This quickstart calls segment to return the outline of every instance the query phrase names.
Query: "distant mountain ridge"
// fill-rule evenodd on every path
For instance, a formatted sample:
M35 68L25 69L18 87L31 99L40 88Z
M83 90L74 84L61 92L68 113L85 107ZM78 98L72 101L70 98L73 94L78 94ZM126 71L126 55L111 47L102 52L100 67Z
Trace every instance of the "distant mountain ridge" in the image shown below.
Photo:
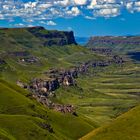
M140 50L140 36L94 36L96 37L91 37L86 45L86 46L91 47L112 47L113 49L122 50L129 50L133 49L133 50L137 49L135 50Z

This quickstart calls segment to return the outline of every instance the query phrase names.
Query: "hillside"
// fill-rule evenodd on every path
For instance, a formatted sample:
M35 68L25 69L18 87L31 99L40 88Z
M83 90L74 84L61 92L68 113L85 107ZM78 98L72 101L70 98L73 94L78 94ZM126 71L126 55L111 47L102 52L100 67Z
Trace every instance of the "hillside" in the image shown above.
M0 33L1 37L8 35L10 37L11 37L17 41L17 43L22 44L24 42L26 43L24 44L26 47L30 47L32 46L29 41L29 39L38 38L39 41L42 41L40 42L41 44L39 45L48 46L54 46L52 45L60 46L73 44L77 44L75 40L74 35L72 31L68 32L64 31L50 30L52 31L48 30L47 30L43 27L38 26L36 27L14 28L8 29L10 28L0 28ZM25 31L26 35L21 37L21 36L19 35L24 34ZM16 32L16 36L15 34Z
M9 139L12 140L37 140L35 139L43 140L47 139L52 140L58 139L59 140L77 140L91 131L103 126L110 122L113 122L116 118L139 104L140 100L139 94L140 90L139 81L140 83L140 66L138 62L137 63L128 55L108 50L108 48L97 50L87 48L81 46L76 43L72 32L58 31L51 31L47 30L42 27L34 27L28 28L0 29L0 111L0 139L5 140Z
M1 41L0 48L0 98L0 138L5 140L6 139L30 139L38 139L38 137L43 140L46 139L77 139L83 135L87 133L93 129L92 125L81 117L82 116L77 117L69 113L65 114L52 110L38 102L31 96L31 90L23 89L16 85L18 80L23 82L30 83L32 79L37 78L45 77L45 73L52 68L68 68L76 65L81 62L85 62L89 59L90 60L97 57L89 53L89 50L77 45L75 45L68 39L70 41L65 44L56 44L51 46L47 46L42 43L47 41L48 37L45 36L45 34L49 35L53 40L60 36L60 39L67 37L68 33L63 38L63 32L57 31L58 36L56 36L56 31L48 31L40 27L35 28L6 29L0 29L1 36L0 37ZM81 60L81 54L85 54L83 58ZM41 34L42 30L43 32L43 37ZM62 36L59 35L62 34Z
M110 124L95 130L91 132L85 136L80 139L81 140L139 140L140 138L140 132L139 134L140 126L140 106L138 106L132 109L128 112L124 114L116 119L111 123Z
M92 126L80 119L70 115L65 115L49 110L41 105L40 105L33 100L27 98L28 92L23 90L18 87L14 85L12 85L2 80L0 82L0 113L1 111L0 118L0 138L4 139L5 140L6 138L11 140L16 139L28 140L32 139L34 140L38 139L39 136L40 140L49 139L53 139L51 140L58 139L72 139L79 136L75 135L77 132L80 137L80 135L87 132L92 129ZM65 128L67 129L60 129L62 124L63 128L67 127ZM79 128L81 128L81 134L79 132ZM69 125L73 122L74 126ZM73 127L77 128L76 130L73 130ZM61 122L57 122L60 118ZM68 120L70 124L66 123ZM72 132L69 135L68 132ZM78 132L75 131L77 130Z

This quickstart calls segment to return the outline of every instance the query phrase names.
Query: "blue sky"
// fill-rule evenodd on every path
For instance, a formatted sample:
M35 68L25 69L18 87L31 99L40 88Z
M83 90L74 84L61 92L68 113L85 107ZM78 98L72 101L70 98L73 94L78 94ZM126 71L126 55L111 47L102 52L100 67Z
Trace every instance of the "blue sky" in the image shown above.
M130 35L140 34L140 0L0 0L0 27L22 27L29 26L27 27L34 26L43 26L48 29L69 30L73 30L76 36L86 37L98 35Z

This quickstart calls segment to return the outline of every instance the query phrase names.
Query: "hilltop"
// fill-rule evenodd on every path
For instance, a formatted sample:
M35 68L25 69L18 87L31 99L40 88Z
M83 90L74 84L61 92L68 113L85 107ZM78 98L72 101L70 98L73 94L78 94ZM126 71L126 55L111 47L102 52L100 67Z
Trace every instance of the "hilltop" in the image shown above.
M11 37L13 38L20 44L24 42L26 43L26 47L31 47L31 46L30 42L26 41L29 39L38 38L38 41L42 41L40 42L42 46L54 46L52 45L61 46L73 44L77 44L74 37L73 31L68 31L70 32L64 31L51 30L47 30L43 27L37 26L36 27L32 27L18 28L0 28L0 33L1 37L7 34L8 34L10 38ZM24 36L19 36L22 34L27 34ZM18 36L15 35L20 35Z

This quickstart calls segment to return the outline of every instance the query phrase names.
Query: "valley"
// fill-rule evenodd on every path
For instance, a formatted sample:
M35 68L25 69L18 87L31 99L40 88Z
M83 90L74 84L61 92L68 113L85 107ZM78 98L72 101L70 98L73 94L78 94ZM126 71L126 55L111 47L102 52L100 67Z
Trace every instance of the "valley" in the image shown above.
M130 52L130 47L125 47L125 45L120 45L118 50L111 47L109 49L110 43L106 46L93 45L89 46L90 42L84 47L77 44L74 38L73 32L53 31L49 31L42 27L33 27L31 28L9 29L0 29L0 100L0 139L5 140L38 140L36 139L43 140L47 139L52 140L76 140L80 138L84 140L93 139L97 140L102 139L100 136L104 137L104 131L107 130L106 137L102 140L111 140L115 136L114 132L110 137L108 133L116 130L112 130L112 126L117 129L117 125L125 123L123 117L128 114L128 118L131 124L131 113L136 111L139 112L140 96L140 66L139 59L134 59L132 54ZM137 46L133 49L134 53L139 51L139 46ZM140 138L136 130L136 140ZM135 45L139 45L137 36ZM120 138L119 133L116 137L116 140ZM140 126L138 124L136 129L140 130ZM128 41L124 41L128 45ZM139 54L137 54L137 58L139 58ZM132 119L136 119L136 117L132 117Z

